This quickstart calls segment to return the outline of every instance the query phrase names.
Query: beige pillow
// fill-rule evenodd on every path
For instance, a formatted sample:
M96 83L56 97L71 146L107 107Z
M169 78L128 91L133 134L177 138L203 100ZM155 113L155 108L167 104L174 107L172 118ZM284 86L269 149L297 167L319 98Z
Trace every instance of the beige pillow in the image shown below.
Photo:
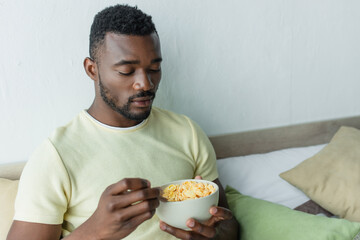
M15 198L17 193L18 185L18 180L10 180L2 178L0 178L0 239L6 239L6 237L11 226L14 214L14 206Z
M330 143L314 156L304 161L292 169L280 174L280 177L287 181L304 192L310 198L324 208L335 215L352 221L356 221L360 222L360 130L349 127L341 127L332 139Z

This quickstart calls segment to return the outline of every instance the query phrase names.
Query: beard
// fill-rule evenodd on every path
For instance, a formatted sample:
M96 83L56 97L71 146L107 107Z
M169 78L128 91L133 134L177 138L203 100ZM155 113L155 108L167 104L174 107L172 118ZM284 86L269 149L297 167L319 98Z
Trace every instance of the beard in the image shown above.
M144 97L148 97L149 96L155 98L155 92L149 91L143 91L139 93L128 98L128 99L127 103L122 106L118 106L117 103L118 102L115 98L110 95L110 91L103 85L101 79L99 74L99 80L100 94L104 102L112 109L126 118L130 120L141 121L149 117L151 111L151 107L147 110L143 112L139 113L135 113L131 112L130 107L131 103L134 98Z

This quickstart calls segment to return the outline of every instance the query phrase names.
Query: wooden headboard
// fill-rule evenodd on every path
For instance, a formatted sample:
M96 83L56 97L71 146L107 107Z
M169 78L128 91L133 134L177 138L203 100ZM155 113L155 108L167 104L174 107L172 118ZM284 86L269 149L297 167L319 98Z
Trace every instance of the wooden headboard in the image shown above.
M302 147L328 143L336 132L341 126L348 126L358 128L360 129L360 116L353 117L345 118L324 121L301 124L275 128L244 132L223 135L215 136L211 136L210 140L214 147L218 159L235 156L242 156L257 153L264 153L277 150L294 147Z

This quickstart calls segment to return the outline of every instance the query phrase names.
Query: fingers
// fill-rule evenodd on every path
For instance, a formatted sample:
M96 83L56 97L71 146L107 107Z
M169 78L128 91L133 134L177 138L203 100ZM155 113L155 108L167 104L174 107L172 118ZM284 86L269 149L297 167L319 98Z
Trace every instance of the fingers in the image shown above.
M150 213L155 212L155 210L159 205L159 201L156 199L152 200L150 200L144 201L126 208L125 208L118 212L118 220L121 221L126 221L132 218L134 218L138 216L140 216L146 213ZM153 213L151 216L152 217Z
M195 176L195 180L196 179L202 180L202 177L200 176Z
M149 189L135 190L137 191L127 192L114 196L112 196L112 199L108 206L111 211L130 206L131 205L136 205L140 201L156 199L158 202L158 200L160 193L160 189L158 188L147 188Z
M125 178L118 182L109 186L105 191L112 195L117 195L121 193L126 192L129 190L137 190L146 188L150 188L150 182L144 179L136 178Z
M207 222L206 224L210 226L212 226L216 223L220 221L227 220L231 219L233 217L232 212L228 209L221 207L211 207L209 211L212 216Z
M217 230L213 227L210 227L202 224L198 222L193 219L189 219L186 223L186 224L191 230L200 234L208 238L212 238L215 237L216 231Z
M84 224L88 222L86 229L96 232L101 239L122 239L128 235L138 227L143 222L153 217L155 210L159 204L159 199L160 189L156 188L151 188L150 182L144 179L134 178L127 178L109 186L102 194L97 208L93 214Z
M220 217L224 219L225 220L231 219L233 217L232 213L229 209L221 207L211 207L210 209L210 213L214 216L216 217Z
M152 211L143 213L128 220L124 225L127 229L132 230L136 229L137 227L145 221L151 219L155 213L155 210Z
M161 221L160 222L160 228L164 231L178 238L183 239L205 239L214 238L216 234L216 230L215 226L218 225L215 223L225 220L230 220L233 216L230 210L220 207L213 207L209 210L212 216L207 222L203 224L193 219L189 219L186 224L192 231L186 231L172 227Z
M209 238L204 236L203 236L196 232L192 231L186 231L181 229L175 228L161 221L160 222L160 229L180 239L190 240L205 240Z

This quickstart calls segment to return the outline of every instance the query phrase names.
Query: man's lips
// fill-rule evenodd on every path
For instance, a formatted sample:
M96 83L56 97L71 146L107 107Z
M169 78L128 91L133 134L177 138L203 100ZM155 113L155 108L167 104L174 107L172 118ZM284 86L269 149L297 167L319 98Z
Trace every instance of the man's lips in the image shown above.
M137 97L139 98L135 98L130 101L136 102L134 101L148 101L153 99L153 97Z
M151 105L153 98L154 97L142 97L138 98L135 98L130 101L136 106L143 107L147 107Z

